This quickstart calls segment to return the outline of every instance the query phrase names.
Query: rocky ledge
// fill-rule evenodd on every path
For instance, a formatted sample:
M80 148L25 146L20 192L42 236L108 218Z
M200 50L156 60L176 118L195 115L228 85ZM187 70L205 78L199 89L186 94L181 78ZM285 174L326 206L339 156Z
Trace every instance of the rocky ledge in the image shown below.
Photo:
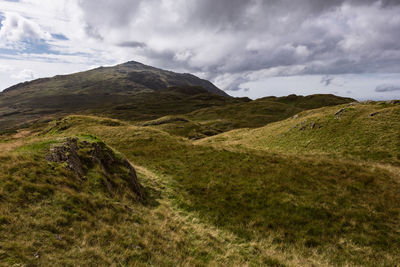
M76 177L84 182L89 179L94 179L93 176L98 180L97 185L103 186L110 194L114 195L121 191L121 187L125 184L131 189L140 200L144 200L144 194L143 189L139 182L134 168L129 161L114 151L103 142L97 139L93 141L82 140L76 137L66 138L63 142L52 146L46 158L50 162L63 163L67 169L71 171Z

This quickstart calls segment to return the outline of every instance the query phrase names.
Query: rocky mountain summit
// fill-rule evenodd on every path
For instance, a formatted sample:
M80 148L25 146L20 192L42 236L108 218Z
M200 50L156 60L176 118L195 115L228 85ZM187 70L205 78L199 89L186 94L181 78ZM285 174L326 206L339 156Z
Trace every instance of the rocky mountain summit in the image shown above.
M97 109L97 113L109 112L118 108L122 105L131 104L135 109L140 104L145 105L150 102L152 106L157 105L157 98L167 100L174 98L187 98L194 95L203 94L213 98L231 98L224 92L208 81L199 78L191 74L182 74L156 68L142 64L138 62L132 61L112 67L101 67L91 70L68 75L59 75L49 78L43 78L18 84L6 89L0 93L0 127L7 127L31 121L48 116L87 112L91 109ZM176 90L182 87L186 90Z

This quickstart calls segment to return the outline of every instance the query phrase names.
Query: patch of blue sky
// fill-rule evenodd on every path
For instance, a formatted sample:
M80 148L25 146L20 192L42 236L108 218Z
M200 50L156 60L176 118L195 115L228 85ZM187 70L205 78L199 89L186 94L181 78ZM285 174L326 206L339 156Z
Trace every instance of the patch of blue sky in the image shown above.
M65 35L61 34L51 34L51 35L54 39L63 40L69 40Z
M4 48L0 48L0 58L8 58L10 56L16 55L20 54L20 51L11 49Z
M23 41L18 44L19 48L0 48L0 57L4 57L13 56L20 54L54 54L59 56L60 52L52 50L50 45L44 40L41 40L37 41Z
M54 51L52 50L50 45L45 42L44 40L39 40L41 41L24 41L23 43L25 46L24 53L41 54L61 54L57 51Z

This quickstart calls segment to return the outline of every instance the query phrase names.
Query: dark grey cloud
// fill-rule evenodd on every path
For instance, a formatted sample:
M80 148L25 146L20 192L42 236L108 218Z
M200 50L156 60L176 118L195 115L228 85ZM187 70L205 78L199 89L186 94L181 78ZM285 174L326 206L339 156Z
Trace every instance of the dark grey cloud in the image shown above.
M375 91L378 92L389 92L400 91L400 85L395 85L383 84L385 85L380 85L375 88Z
M248 81L245 77L238 77L231 82L229 86L226 90L229 91L238 91L244 89L246 92L246 89L249 90L248 88L241 88L240 85Z
M334 78L334 77L326 75L327 76L323 76L321 80L321 83L325 86L329 86L333 80Z
M84 29L86 34L90 37L98 40L102 40L104 39L102 35L99 33L97 28L89 24L87 25L86 25Z
M137 52L129 59L145 58L146 62L162 67L190 72L203 73L204 77L218 81L228 89L237 90L241 84L255 77L259 78L263 75L269 76L315 74L323 75L373 73L400 73L400 0L332 0L328 1L312 0L148 0L80 0L88 34L119 46L135 48ZM333 79L327 78L320 81L327 87Z
M86 22L92 27L95 28L99 25L107 25L113 27L117 27L125 25L130 22L130 19L134 16L138 9L142 1L140 0L115 0L111 1L107 0L79 0L79 5L83 8Z
M200 25L204 27L208 27L212 28L216 30L227 30L231 29L244 28L246 25L251 23L251 19L246 16L245 12L252 6L253 6L255 1L241 0L223 0L219 1L211 0L204 0L200 1L189 1L187 19L188 23Z
M139 48L143 48L146 47L146 44L142 42L132 41L127 41L119 43L118 42L118 46L123 47Z

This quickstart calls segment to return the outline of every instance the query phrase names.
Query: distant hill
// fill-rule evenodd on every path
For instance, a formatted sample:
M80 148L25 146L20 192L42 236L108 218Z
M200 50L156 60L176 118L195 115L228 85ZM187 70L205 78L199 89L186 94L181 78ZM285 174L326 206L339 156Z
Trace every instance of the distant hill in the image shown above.
M194 123L182 126L187 130L180 131L179 135L191 138L199 138L238 128L263 126L271 122L282 120L304 110L315 108L352 102L356 100L330 95L324 95L300 96L292 95L285 97L266 97L252 101L248 98L235 98L231 97L208 81L199 78L190 74L181 74L156 68L132 61L112 67L101 67L88 71L72 74L39 79L18 84L7 89L0 93L0 128L4 129L15 128L41 120L47 120L72 114L83 114L109 117L129 121L145 121L157 119L164 116L179 115L186 115L185 119ZM175 129L182 127L176 127L175 122L162 125ZM194 132L189 128L193 127L203 130Z
M284 97L266 97L252 101L249 99L243 99L239 102L233 103L228 102L224 105L216 105L196 110L187 114L176 116L167 116L143 123L141 125L154 127L170 133L171 134L186 137L192 139L198 139L239 128L252 128L264 126L270 123L286 119L302 111L322 107L354 102L356 100L349 98L345 98L333 95L317 94L319 95L302 96L292 95Z
M207 95L209 102L203 101L201 107L210 106L216 104L211 98L215 98L223 102L228 101L231 97L210 82L189 74L181 74L152 67L132 61L112 67L102 67L87 71L68 75L57 76L50 78L44 78L18 84L4 90L0 95L0 127L14 126L19 123L31 121L48 115L77 113L94 109L99 113L118 113L113 111L122 105L129 104L137 108L139 105L146 106L148 102L152 102L151 114L156 113L154 106L158 105L162 108L163 102L174 102L168 110L160 115L166 115L174 112L173 107L185 105L184 113L199 108L190 101L188 106L184 103L189 96L201 94ZM155 116L140 116L147 118L155 118ZM126 107L124 115L129 114ZM184 99L183 103L179 102Z
M350 98L346 98L328 94L318 94L314 95L305 96L297 95L291 95L284 97L267 97L248 102L231 104L232 105L216 106L194 111L187 116L196 121L206 121L210 124L218 127L224 131L239 128L249 127L250 128L263 126L268 123L282 120L302 111L327 106L332 106L346 103L355 102L355 100Z
M298 153L308 153L333 154L341 157L380 161L400 165L400 101L370 102L363 103L354 103L305 111L285 120L269 124L263 127L254 129L239 129L203 140L199 143L218 146L255 149L259 150Z

